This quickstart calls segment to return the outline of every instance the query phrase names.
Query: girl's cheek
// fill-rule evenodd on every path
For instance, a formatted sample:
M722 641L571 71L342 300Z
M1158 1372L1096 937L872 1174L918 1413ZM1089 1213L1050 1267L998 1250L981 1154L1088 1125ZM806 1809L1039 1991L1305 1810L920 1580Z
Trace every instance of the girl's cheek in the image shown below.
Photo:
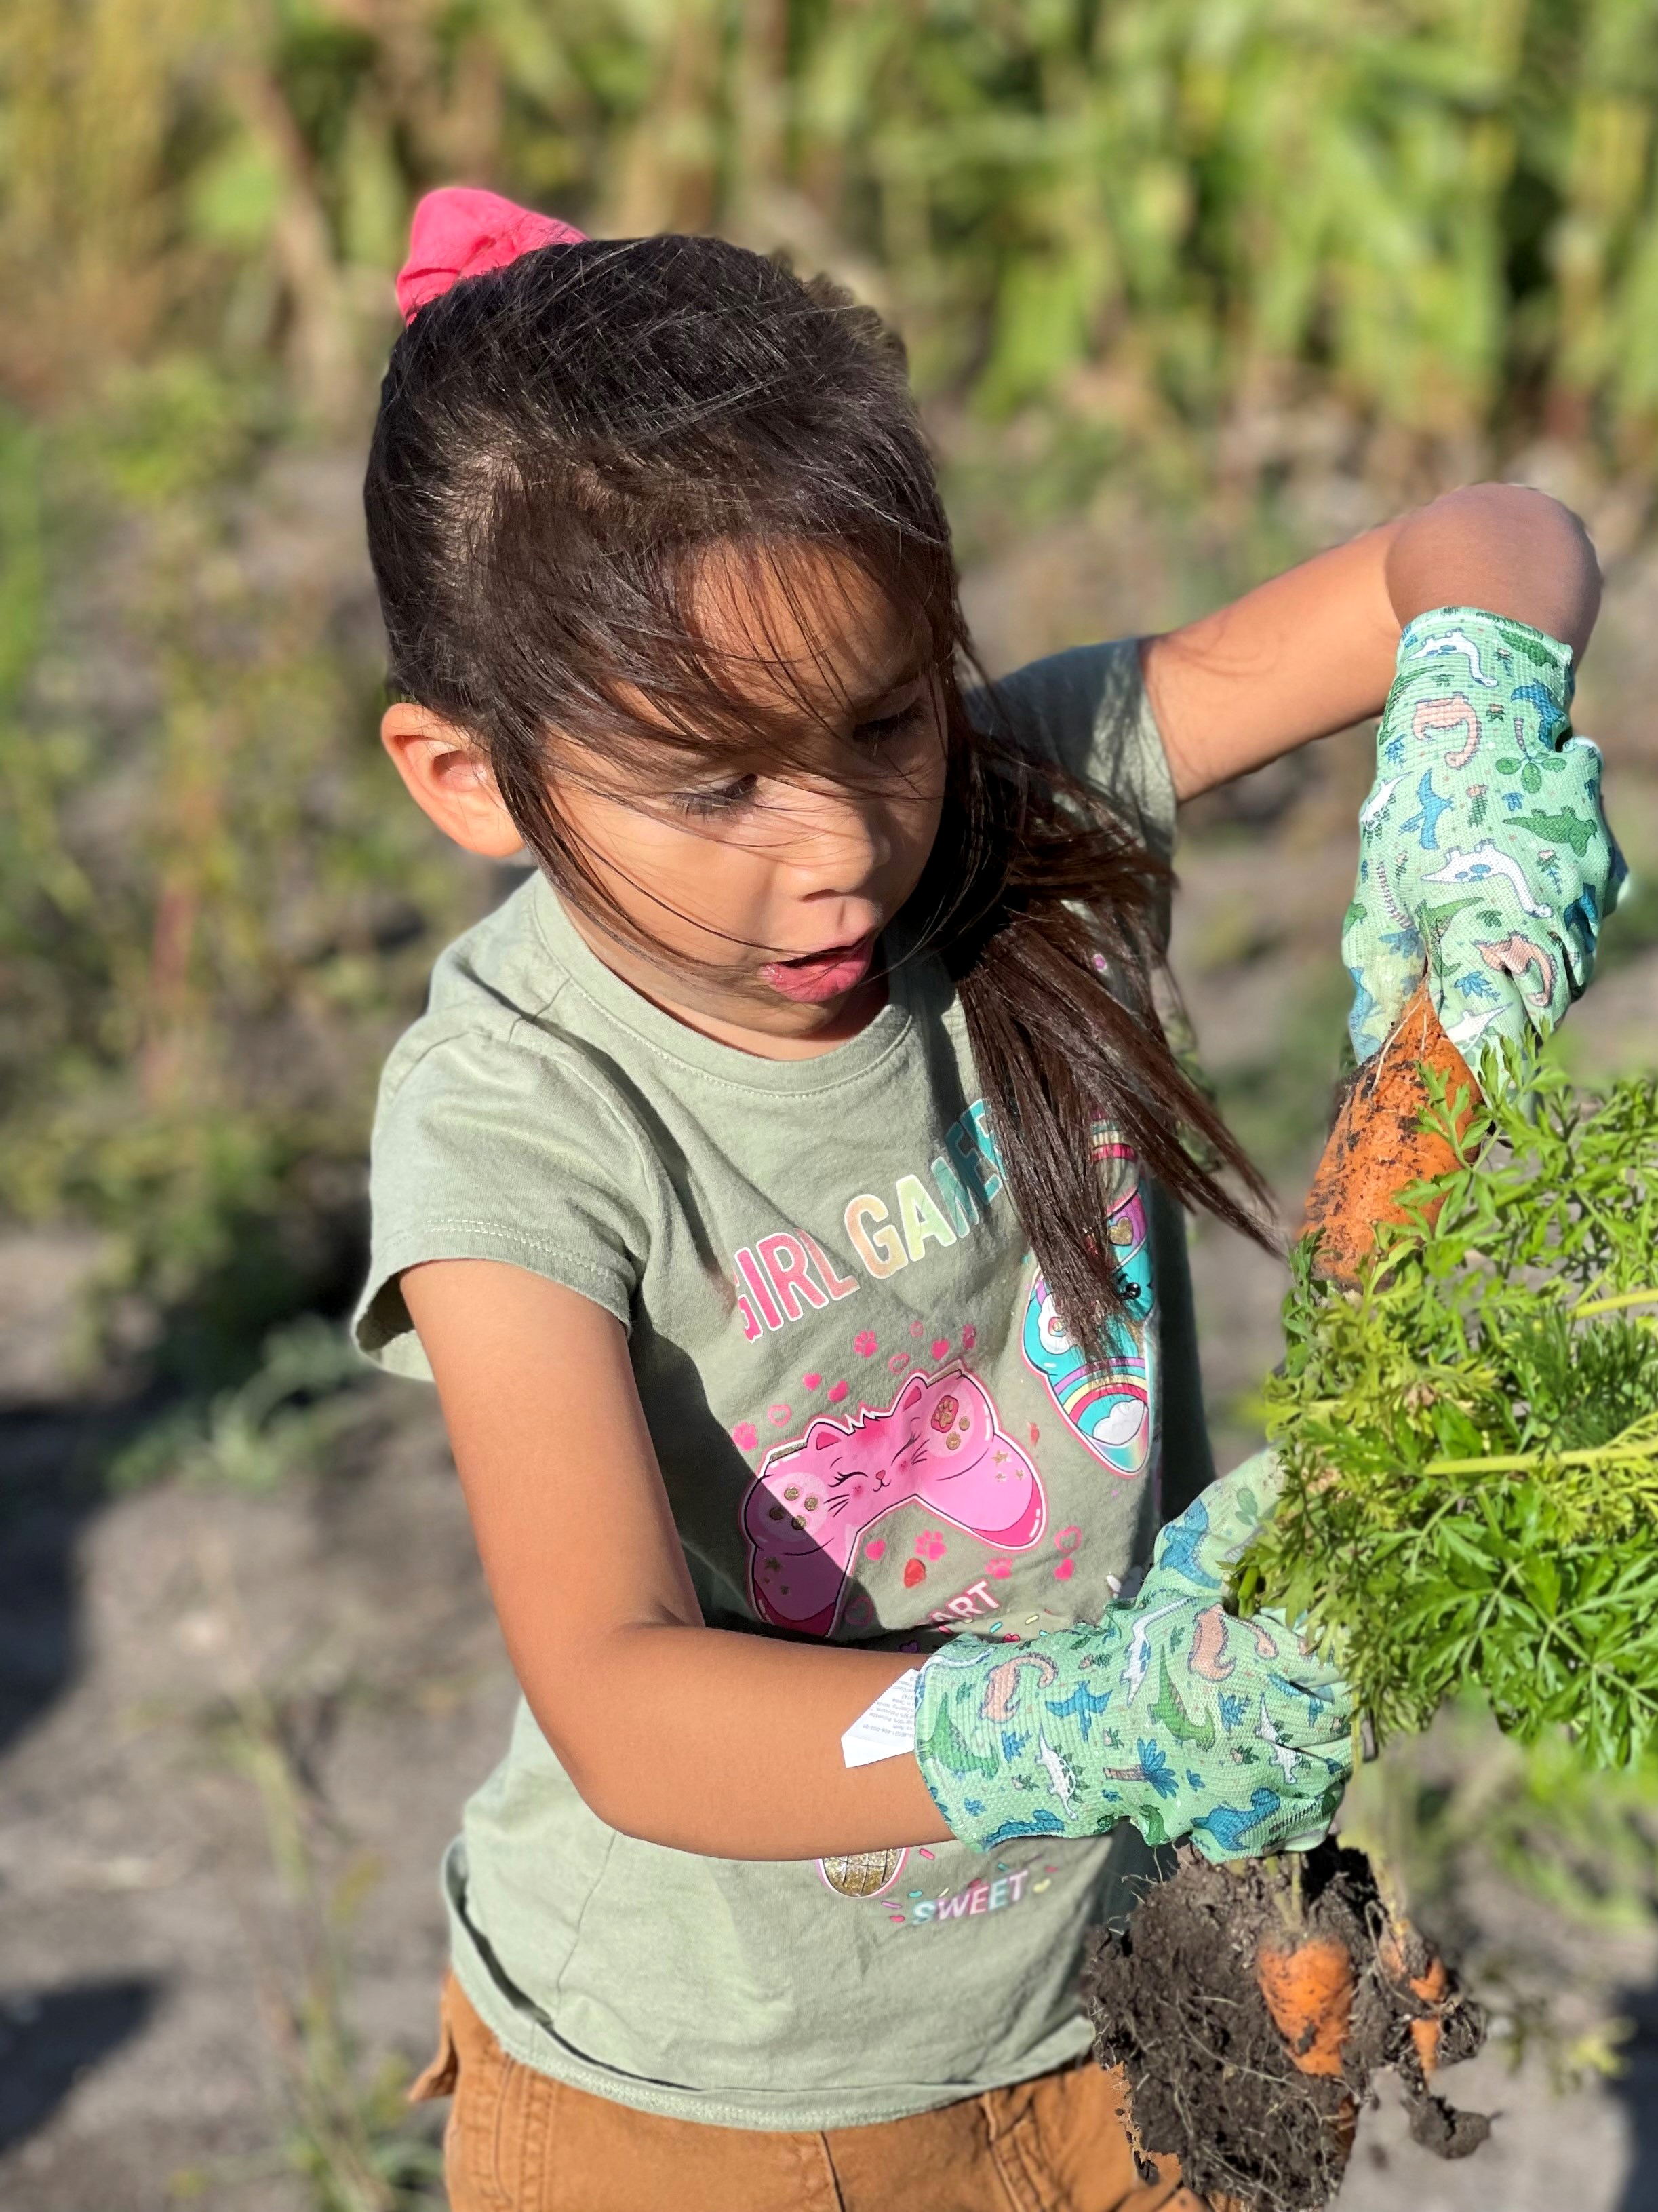
M942 773L934 789L916 791L897 811L893 825L894 847L902 852L917 877L931 855L940 827L944 794Z
M635 926L665 951L719 963L732 957L732 939L753 937L756 890L765 873L754 855L732 841L718 836L687 835L650 823L625 850L610 847L607 885Z
M677 864L663 869L652 882L664 905L658 910L665 933L669 927L695 939L698 956L720 962L738 957L744 945L772 942L764 931L766 886L770 871L759 857L739 846L710 839L684 840L689 849Z

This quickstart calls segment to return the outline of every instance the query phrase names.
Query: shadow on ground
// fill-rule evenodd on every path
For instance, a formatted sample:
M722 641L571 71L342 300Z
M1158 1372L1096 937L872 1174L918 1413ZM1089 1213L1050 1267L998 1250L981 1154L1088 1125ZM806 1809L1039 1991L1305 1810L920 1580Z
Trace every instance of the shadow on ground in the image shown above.
M1622 2195L1613 2212L1658 2212L1658 1984L1621 1992L1618 2009L1632 2025L1633 2032L1621 2050L1622 2070L1609 2086L1611 2095L1624 2110L1628 2133L1630 2164Z
M124 1978L0 1996L0 2152L39 2129L85 2073L142 2029L154 2009L161 1985L144 1979Z
M105 1501L90 1470L108 1418L68 1406L27 1402L0 1412L0 1758L64 1692L76 1669L78 1646L75 1562L81 1531Z

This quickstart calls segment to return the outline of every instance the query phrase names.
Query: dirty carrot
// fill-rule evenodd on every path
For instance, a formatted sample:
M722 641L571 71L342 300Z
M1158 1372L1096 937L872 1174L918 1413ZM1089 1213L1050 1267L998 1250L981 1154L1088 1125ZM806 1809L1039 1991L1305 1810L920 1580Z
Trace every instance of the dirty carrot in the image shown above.
M1430 2080L1437 2065L1442 2032L1442 2008L1449 1993L1449 1976L1444 1960L1437 1952L1423 1945L1408 1920L1390 1925L1379 1941L1378 1950L1382 1970L1396 1985L1406 1987L1424 2004L1435 2009L1412 2021L1410 2033L1424 2080ZM1427 1950L1426 1962L1420 1971L1412 1972L1406 1953L1412 1948Z
M1385 1046L1359 1070L1348 1091L1309 1194L1303 1231L1318 1237L1318 1271L1337 1282L1351 1281L1374 1243L1376 1226L1408 1218L1395 1194L1417 1182L1447 1173L1457 1165L1457 1151L1442 1129L1422 1123L1432 1100L1424 1069L1444 1081L1452 1103L1463 1093L1455 1122L1459 1138L1472 1121L1481 1095L1467 1064L1438 1022L1424 984L1417 990Z
M1267 2008L1295 2065L1304 2073L1328 2076L1340 2075L1356 1984L1353 1963L1346 1946L1333 1937L1314 1935L1291 1945L1263 1941L1256 1954L1256 1973Z

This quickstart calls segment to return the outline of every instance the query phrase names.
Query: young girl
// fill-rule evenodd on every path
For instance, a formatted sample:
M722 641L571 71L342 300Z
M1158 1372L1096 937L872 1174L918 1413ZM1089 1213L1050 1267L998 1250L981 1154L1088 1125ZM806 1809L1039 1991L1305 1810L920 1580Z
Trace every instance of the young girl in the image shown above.
M446 192L419 210L365 494L392 669L384 741L416 802L467 850L539 863L525 886L441 957L427 1010L392 1055L374 1135L374 1252L358 1340L391 1370L434 1378L523 1701L511 1744L446 1863L454 1964L428 2094L455 2094L446 2152L452 2204L525 2212L976 2212L994 2206L1152 2210L1180 2185L1130 2148L1119 2084L1091 2064L1075 1987L1084 1930L1128 1909L1157 1844L1187 1834L1214 1856L1310 1841L1347 1772L1348 1695L1281 1625L1224 1610L1224 1561L1272 1503L1270 1468L1210 1484L1181 1207L1249 1227L1261 1186L1168 1048L1157 1012L1176 802L1378 710L1406 633L1349 936L1365 1049L1426 961L1446 1019L1545 1024L1583 983L1612 873L1590 749L1563 739L1570 672L1598 601L1594 556L1566 512L1535 494L1485 486L1366 535L1172 635L1073 651L973 691L946 526L895 341L841 293L711 239L596 242L482 193ZM1465 922L1493 950L1439 956Z

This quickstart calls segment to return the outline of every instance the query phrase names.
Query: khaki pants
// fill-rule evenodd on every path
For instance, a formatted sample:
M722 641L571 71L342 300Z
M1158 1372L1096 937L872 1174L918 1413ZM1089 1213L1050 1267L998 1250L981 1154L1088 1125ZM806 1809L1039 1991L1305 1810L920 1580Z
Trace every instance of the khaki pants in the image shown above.
M751 2130L659 2118L569 2087L507 2057L451 1976L443 1992L440 2050L410 2094L416 2100L453 2095L444 2143L450 2212L1203 2212L1165 2160L1159 2180L1142 2181L1125 2128L1123 2081L1089 2062L900 2121L814 2132Z

